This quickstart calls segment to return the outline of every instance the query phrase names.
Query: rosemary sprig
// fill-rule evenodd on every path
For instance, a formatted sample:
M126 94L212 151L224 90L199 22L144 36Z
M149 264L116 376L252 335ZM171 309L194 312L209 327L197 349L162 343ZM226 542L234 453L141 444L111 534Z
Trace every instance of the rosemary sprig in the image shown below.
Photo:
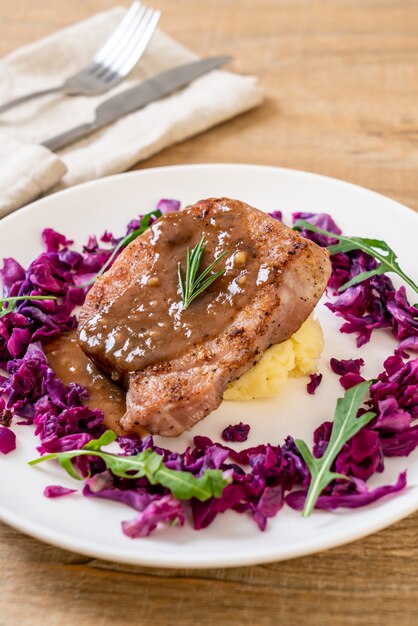
M15 310L19 301L32 300L56 300L58 297L49 295L45 296L27 295L21 295L23 296L8 297L0 298L0 304L2 305L0 311L0 318L11 312ZM3 306L7 303L7 307Z
M198 275L205 247L204 237L203 235L199 243L190 253L190 248L187 248L186 257L186 270L184 280L180 261L178 264L178 276L180 289L183 301L183 309L187 309L191 302L204 292L214 281L225 273L225 270L221 270L211 273L214 268L227 253L226 250L218 257L199 275Z
M408 277L399 266L397 256L393 250L386 242L381 240L357 237L349 237L336 234L320 228L304 220L298 220L293 227L294 230L300 230L305 229L322 234L334 239L339 240L337 244L332 245L327 248L330 254L332 255L342 252L349 252L353 250L358 249L363 251L380 262L380 265L370 271L362 272L340 287L338 290L340 292L373 276L389 272L393 272L397 274L418 294L418 287L411 278Z
M162 216L162 212L157 209L143 216L141 220L139 228L135 230L119 241L117 245L114 247L110 256L96 275L86 282L79 286L82 288L86 288L95 282L97 278L101 276L109 267L111 265L120 249L125 247L149 228L151 219L153 216L157 219Z

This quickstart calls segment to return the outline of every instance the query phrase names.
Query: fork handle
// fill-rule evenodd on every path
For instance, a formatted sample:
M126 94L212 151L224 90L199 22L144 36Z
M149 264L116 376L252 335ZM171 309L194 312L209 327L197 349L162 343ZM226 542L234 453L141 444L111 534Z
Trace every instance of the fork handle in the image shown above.
M20 105L35 98L49 94L56 93L61 91L63 87L62 85L56 87L42 90L31 93L17 98L7 102L0 106L0 114L10 109Z

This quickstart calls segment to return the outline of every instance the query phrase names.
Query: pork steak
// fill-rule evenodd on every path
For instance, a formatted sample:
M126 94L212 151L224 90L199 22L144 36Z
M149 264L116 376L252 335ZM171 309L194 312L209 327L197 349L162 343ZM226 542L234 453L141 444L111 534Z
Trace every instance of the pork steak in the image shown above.
M176 436L187 430L219 406L228 383L237 378L257 363L266 349L289 338L305 321L322 295L331 272L331 265L327 251L302 237L278 221L238 200L221 198L203 200L183 211L163 216L123 251L110 269L93 284L79 316L79 343L85 353L114 380L127 388L127 409L119 424L128 433L133 433L143 426L153 433L165 436ZM223 258L215 268L225 272L184 310L178 279L178 262L184 277L186 250L197 245L204 234L205 242L202 270L224 252Z

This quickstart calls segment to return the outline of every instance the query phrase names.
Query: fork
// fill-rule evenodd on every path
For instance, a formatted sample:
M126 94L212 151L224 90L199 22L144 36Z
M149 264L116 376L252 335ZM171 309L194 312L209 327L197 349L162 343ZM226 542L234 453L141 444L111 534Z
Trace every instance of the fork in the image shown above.
M130 8L118 26L101 48L97 52L91 62L81 70L65 80L61 85L31 93L12 100L0 106L0 113L40 96L60 92L66 95L94 95L106 92L122 81L132 70L143 54L154 32L160 16L160 11L145 6L136 0Z

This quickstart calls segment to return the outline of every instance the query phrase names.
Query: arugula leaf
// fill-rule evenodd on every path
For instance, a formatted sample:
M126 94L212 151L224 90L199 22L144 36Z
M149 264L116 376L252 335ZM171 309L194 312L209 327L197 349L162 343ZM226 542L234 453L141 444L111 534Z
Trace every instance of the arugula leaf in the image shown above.
M384 241L375 239L356 237L349 237L333 233L320 228L304 220L298 220L293 227L294 230L300 230L305 229L325 235L331 238L338 239L338 243L327 247L328 251L332 255L342 252L349 252L356 249L362 250L380 262L379 266L372 270L358 274L349 281L340 287L338 291L340 292L373 276L389 272L393 272L397 274L418 294L418 285L402 271L398 263L397 255L389 245Z
M135 230L124 238L114 247L110 256L96 275L88 281L80 285L81 288L86 288L96 281L109 267L120 249L125 247L149 228L151 219L153 216L157 219L162 216L162 212L158 209L150 212L142 217L139 228Z
M187 309L191 302L207 289L214 281L225 273L225 269L211 274L212 270L227 253L227 251L224 252L217 258L199 275L198 274L202 259L205 247L204 236L190 254L190 248L187 248L186 257L186 271L184 281L182 273L181 262L178 263L178 276L181 294L183 301L183 309Z
M57 297L48 295L47 296L25 295L20 296L0 298L0 303L2 306L0 310L0 318L11 312L15 310L19 301L32 300L57 300ZM4 308L4 304L7 304L8 306Z
M169 489L174 496L181 500L187 500L194 497L203 502L212 497L220 497L225 486L229 484L232 479L224 477L222 470L206 470L202 476L196 478L191 472L172 470L164 464L163 457L150 448L136 455L129 456L119 455L101 451L103 446L115 441L116 435L111 431L106 431L99 439L89 441L82 449L49 454L29 462L29 465L35 465L48 460L56 459L69 475L78 480L85 478L77 472L72 462L74 458L84 455L97 456L105 462L107 468L116 476L129 479L134 479L146 477L152 485L159 484Z
M99 450L103 447L115 441L117 438L117 434L110 430L106 430L99 438L90 440L89 442L84 445L83 449L88 450L93 450L91 451Z
M367 412L357 418L357 413L373 381L364 381L346 391L343 398L339 398L337 402L330 439L326 450L322 457L315 458L303 440L296 440L295 442L311 474L311 481L303 511L303 516L307 517L312 513L316 502L321 493L333 480L338 478L350 480L348 476L331 471L330 469L342 448L358 431L375 417L377 413Z

